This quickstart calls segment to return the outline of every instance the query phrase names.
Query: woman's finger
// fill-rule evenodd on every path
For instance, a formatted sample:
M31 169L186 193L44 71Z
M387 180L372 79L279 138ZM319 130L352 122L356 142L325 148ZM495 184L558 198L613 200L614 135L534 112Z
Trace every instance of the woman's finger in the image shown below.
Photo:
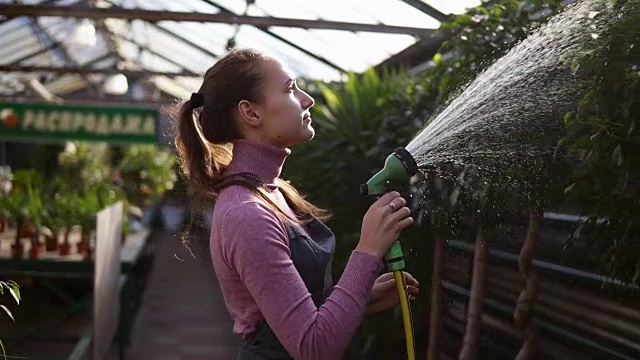
M390 209L389 203L390 203L397 198L400 197L400 193L396 191L392 191L386 193L379 198L375 203L378 207L387 209L388 208Z
M394 280L394 274L391 272L386 272L378 277L377 281L382 282L384 282L390 280Z
M404 278L407 285L419 286L419 282L409 273L407 272L403 272Z
M399 196L398 197L391 200L388 204L389 209L389 213L391 213L395 212L400 209L404 208L406 204L406 200L403 197Z

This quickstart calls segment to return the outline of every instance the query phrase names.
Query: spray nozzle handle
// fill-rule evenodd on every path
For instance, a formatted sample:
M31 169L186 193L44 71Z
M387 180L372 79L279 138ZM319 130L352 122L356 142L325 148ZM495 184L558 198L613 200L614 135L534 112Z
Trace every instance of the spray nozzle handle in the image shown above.
M390 180L387 180L384 185L384 193L386 193L394 190L394 187Z
M361 184L360 187L360 192L361 196L365 197L369 195L369 188L367 184Z
M369 186L366 184L361 184L360 187L360 194L361 196L366 197L370 195L378 195L379 198L381 195L391 191L395 190L395 188L390 180L386 180L383 186L382 193L369 193Z

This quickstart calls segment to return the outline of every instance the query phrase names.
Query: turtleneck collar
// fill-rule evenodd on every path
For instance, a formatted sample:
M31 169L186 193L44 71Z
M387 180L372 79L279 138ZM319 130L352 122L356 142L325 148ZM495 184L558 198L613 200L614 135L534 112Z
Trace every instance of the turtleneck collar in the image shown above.
M276 179L280 176L285 160L291 152L289 148L283 149L267 144L257 142L245 139L239 139L233 142L233 157L231 162L225 173L228 175L246 172L256 175L259 179L267 185L276 186Z

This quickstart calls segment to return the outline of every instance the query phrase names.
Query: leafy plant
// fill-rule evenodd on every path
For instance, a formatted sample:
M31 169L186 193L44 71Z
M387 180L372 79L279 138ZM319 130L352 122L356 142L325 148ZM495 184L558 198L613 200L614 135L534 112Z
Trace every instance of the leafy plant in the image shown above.
M157 199L167 191L173 189L177 179L177 174L175 170L176 156L167 150L153 145L132 145L123 149L122 159L118 163L115 168L116 179L120 184L128 200L134 205L141 207L147 206Z
M110 169L108 162L109 150L108 146L104 144L93 144L78 142L68 142L63 151L59 154L58 161L59 168L56 176L64 180L65 184L74 184L75 191L82 192L91 187L104 182L109 179Z
M31 235L22 231L30 228L37 233L42 224L43 210L40 194L42 185L42 178L36 171L30 170L18 170L13 173L12 190L4 196L0 196L0 212L6 220L7 219L15 225L16 229L15 243L18 244L20 239L24 236Z
M588 216L588 220L575 228L567 247L580 256L590 258L594 264L600 264L601 269L633 283L640 281L640 228L640 169L637 165L640 161L640 134L637 129L637 121L640 117L640 25L640 8L634 2L614 1L613 5L622 20L610 28L608 32L594 39L590 47L584 50L584 56L573 64L575 71L582 71L592 79L590 87L579 104L578 111L564 115L567 136L560 141L568 156L574 159L574 167L570 185L566 188L567 206L577 213ZM579 245L578 238L584 244Z
M19 304L21 300L19 286L16 282L10 280L8 281L0 281L0 295L4 295L5 290L9 291L16 303ZM15 320L12 313L8 307L4 305L0 304L0 309L7 315L15 322ZM0 340L0 347L2 351L3 356L5 360L7 359L6 351L3 344Z

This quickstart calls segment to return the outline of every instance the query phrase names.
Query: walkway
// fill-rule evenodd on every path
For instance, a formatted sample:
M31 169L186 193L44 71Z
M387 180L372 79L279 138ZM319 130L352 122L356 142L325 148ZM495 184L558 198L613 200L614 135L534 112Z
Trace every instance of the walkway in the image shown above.
M186 255L178 238L167 231L159 235L155 242L155 259L142 300L140 310L133 330L132 343L126 351L126 360L218 360L235 359L240 340L231 333L231 320L225 308L220 290L207 253L201 250L197 253L198 259ZM209 235L203 232L199 237ZM118 359L115 355L110 359Z

